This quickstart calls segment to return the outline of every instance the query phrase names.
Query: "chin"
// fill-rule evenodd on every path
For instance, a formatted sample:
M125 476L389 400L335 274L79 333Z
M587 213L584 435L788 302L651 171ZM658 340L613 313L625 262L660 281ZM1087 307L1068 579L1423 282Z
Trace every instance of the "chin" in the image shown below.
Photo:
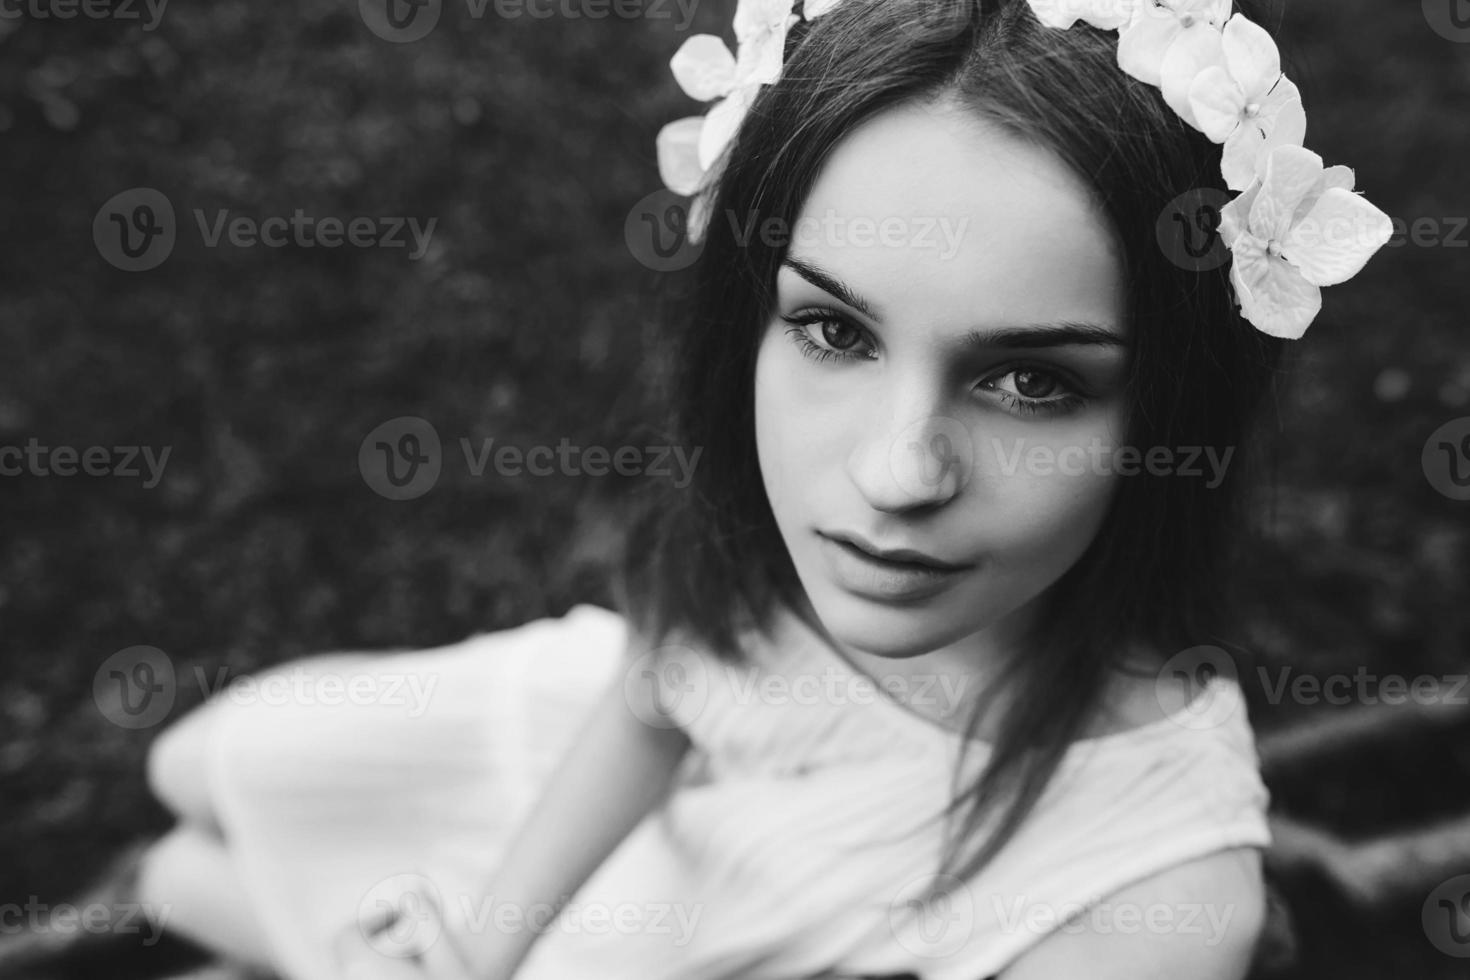
M974 597L961 591L952 591L917 602L890 602L855 594L829 581L803 578L803 584L813 608L827 632L842 644L871 655L892 659L906 659L923 655L988 627L993 619L978 613Z

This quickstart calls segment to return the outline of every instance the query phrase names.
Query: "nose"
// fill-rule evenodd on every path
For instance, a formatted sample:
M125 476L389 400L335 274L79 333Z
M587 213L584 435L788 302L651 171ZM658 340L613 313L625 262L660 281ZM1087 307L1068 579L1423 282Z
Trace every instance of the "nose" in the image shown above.
M870 506L886 513L939 507L956 497L969 481L974 457L970 431L958 419L944 415L932 397L910 398L907 409L875 405L868 434L859 439L848 459L848 475Z

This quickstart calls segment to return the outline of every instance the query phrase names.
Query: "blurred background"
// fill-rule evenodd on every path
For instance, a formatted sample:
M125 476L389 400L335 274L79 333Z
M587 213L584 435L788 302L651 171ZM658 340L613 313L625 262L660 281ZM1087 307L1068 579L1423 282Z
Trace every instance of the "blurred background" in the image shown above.
M660 274L627 236L642 201L660 189L653 140L663 123L701 111L673 83L667 60L690 33L730 34L733 0L605 4L567 1L526 9L446 0L422 37L393 26L365 0L66 4L65 0L7 1L0 12L0 226L8 229L0 279L0 447L136 447L135 475L61 475L29 467L0 481L0 904L66 901L123 847L170 825L141 780L149 740L206 693L190 683L147 723L130 724L95 684L109 658L142 645L164 652L180 676L235 674L319 650L429 647L609 598L604 578L617 500L644 477L475 477L460 461L459 443L641 445ZM1262 499L1241 634L1275 682L1353 677L1348 697L1252 694L1280 834L1273 865L1289 887L1301 977L1464 976L1470 947L1470 865L1470 691L1454 680L1470 672L1470 345L1466 341L1470 9L1461 1L1287 0L1276 34L1309 111L1308 147L1356 170L1358 188L1405 229L1353 281L1326 291L1324 310L1299 346L1276 451L1277 482ZM406 500L364 478L358 454L370 432L404 416L424 419L443 442L445 465L430 491ZM243 243L227 222L306 215L369 219L378 246ZM1427 696L1388 706L1384 679L1430 679ZM120 215L144 253L119 255L112 215ZM175 241L152 236L171 206Z

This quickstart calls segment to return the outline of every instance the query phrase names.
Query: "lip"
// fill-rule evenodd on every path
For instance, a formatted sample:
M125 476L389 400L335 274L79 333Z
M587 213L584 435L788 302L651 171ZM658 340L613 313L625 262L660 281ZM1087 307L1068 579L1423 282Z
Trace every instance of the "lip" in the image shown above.
M854 532L825 532L817 531L819 535L838 542L847 544L864 553L883 562L901 565L918 565L941 571L960 571L973 566L966 564L949 562L916 550L903 548L891 549L881 549Z
M831 573L838 583L850 592L881 601L915 601L932 597L950 587L968 570L969 566L952 566L943 567L906 561L894 561L876 557L849 541L818 532L824 555Z

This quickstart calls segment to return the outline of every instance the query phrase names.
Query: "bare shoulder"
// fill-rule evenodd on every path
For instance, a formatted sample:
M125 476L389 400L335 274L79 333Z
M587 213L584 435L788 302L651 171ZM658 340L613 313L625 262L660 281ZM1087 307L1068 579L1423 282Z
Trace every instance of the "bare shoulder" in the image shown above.
M1001 980L1124 980L1162 980L1188 976L1193 980L1241 980L1247 975L1266 920L1267 904L1259 849L1252 847L1228 848L1173 867L1119 890L1049 935L1000 974Z
M1189 706L1200 693L1197 681L1177 672L1165 672L1158 669L1164 660L1162 654L1139 654L1128 662L1127 669L1114 672L1103 694L1097 715L1084 733L1087 737L1112 734L1154 724L1179 713Z

